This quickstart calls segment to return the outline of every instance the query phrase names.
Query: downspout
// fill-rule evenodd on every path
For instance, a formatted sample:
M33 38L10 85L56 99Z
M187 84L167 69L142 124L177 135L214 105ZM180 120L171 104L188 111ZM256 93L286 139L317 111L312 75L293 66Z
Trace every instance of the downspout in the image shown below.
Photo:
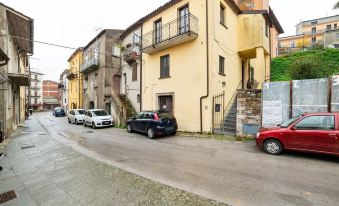
M143 22L141 22L141 33L140 37L141 35L140 42L141 40L140 49L140 86L139 90L140 96L140 111L142 111L142 85L143 65L143 54L142 50L143 44Z
M270 63L270 69L272 65L271 66L272 58L272 41L271 37L272 39L271 32L271 26L269 29L269 44L270 56L270 60L269 65ZM267 72L266 74L267 70L266 72L267 67L266 62L266 57L265 59L265 83L266 81L266 80L270 80L270 77L271 76L268 77L269 79L266 79L267 77Z
M80 73L81 67L80 69L81 61L80 63L81 57L80 59L81 55L81 51L80 50L79 57L79 64L78 79L78 96L79 100L78 109L82 108L81 101L81 94L80 96L81 92L81 88L80 85L81 77Z
M204 96L200 97L200 131L202 134L203 130L203 116L202 114L203 110L202 101L203 99L208 97L209 95L209 32L208 11L208 0L205 1L206 7L206 55L207 77L206 75L207 81L207 94Z

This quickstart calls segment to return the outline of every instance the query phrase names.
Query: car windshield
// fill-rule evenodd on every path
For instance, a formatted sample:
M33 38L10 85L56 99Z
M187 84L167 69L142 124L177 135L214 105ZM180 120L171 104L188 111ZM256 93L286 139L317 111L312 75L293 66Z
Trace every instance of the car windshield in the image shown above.
M287 128L288 127L301 117L300 115L295 117L294 117L284 122L279 125L281 128Z
M85 112L85 110L77 110L77 114L83 115Z
M56 112L62 112L64 110L60 109L55 109Z
M158 117L162 119L174 119L174 117L171 113L165 112L160 112L159 114L158 112Z
M106 112L102 110L97 110L99 111L94 111L92 112L96 115L94 116L107 116L107 113Z

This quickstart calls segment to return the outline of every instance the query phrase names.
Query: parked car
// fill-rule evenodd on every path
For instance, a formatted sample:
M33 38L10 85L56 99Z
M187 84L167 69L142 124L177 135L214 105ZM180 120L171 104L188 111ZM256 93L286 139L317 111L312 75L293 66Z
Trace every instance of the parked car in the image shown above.
M68 115L68 121L71 125L71 123L75 123L76 125L81 124L83 124L83 122L85 111L84 109L73 109L75 110L71 110Z
M53 116L58 117L58 116L62 116L62 117L66 116L64 109L61 108L61 107L57 107L53 109Z
M105 127L112 126L115 124L111 115L107 114L107 112L101 109L91 109L93 110L88 110L85 112L83 124L85 127L90 126L95 129L96 128L101 127Z
M128 119L127 124L127 131L130 133L134 131L136 131L144 133L151 139L158 135L166 134L169 135L175 135L178 127L176 119L171 113L164 111L145 111L139 113Z
M284 150L293 150L304 151L337 155L339 156L339 113L307 113L295 117L285 122L280 124L276 128L261 129L257 135L256 142L258 147L263 149L266 153L274 155L280 154Z

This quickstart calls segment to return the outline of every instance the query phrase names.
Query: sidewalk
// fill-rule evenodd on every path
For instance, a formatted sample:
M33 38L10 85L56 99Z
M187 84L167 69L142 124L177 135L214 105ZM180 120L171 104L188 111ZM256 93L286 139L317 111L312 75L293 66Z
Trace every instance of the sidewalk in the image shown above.
M0 162L3 169L0 173L0 194L11 190L15 191L18 197L0 205L23 205L27 206L36 205L59 205L63 206L80 205L177 205L222 205L222 204L167 186L158 183L132 174L94 160L75 152L69 147L57 142L51 138L36 120L33 116L26 122L23 128L18 129L11 138L5 150L7 154Z

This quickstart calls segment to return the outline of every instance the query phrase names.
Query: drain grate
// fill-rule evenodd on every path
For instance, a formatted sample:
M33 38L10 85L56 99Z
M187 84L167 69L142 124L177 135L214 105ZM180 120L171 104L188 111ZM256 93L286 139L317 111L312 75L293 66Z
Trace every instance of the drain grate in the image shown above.
M84 131L86 132L82 132L85 133L95 133L92 131Z
M34 145L28 145L26 146L22 146L21 149L23 150L33 148L36 146Z
M48 134L45 133L38 133L38 135L42 135L43 136Z
M16 195L15 191L11 190L13 191L10 191L0 194L0 204L7 202L13 199L17 198L17 193Z

